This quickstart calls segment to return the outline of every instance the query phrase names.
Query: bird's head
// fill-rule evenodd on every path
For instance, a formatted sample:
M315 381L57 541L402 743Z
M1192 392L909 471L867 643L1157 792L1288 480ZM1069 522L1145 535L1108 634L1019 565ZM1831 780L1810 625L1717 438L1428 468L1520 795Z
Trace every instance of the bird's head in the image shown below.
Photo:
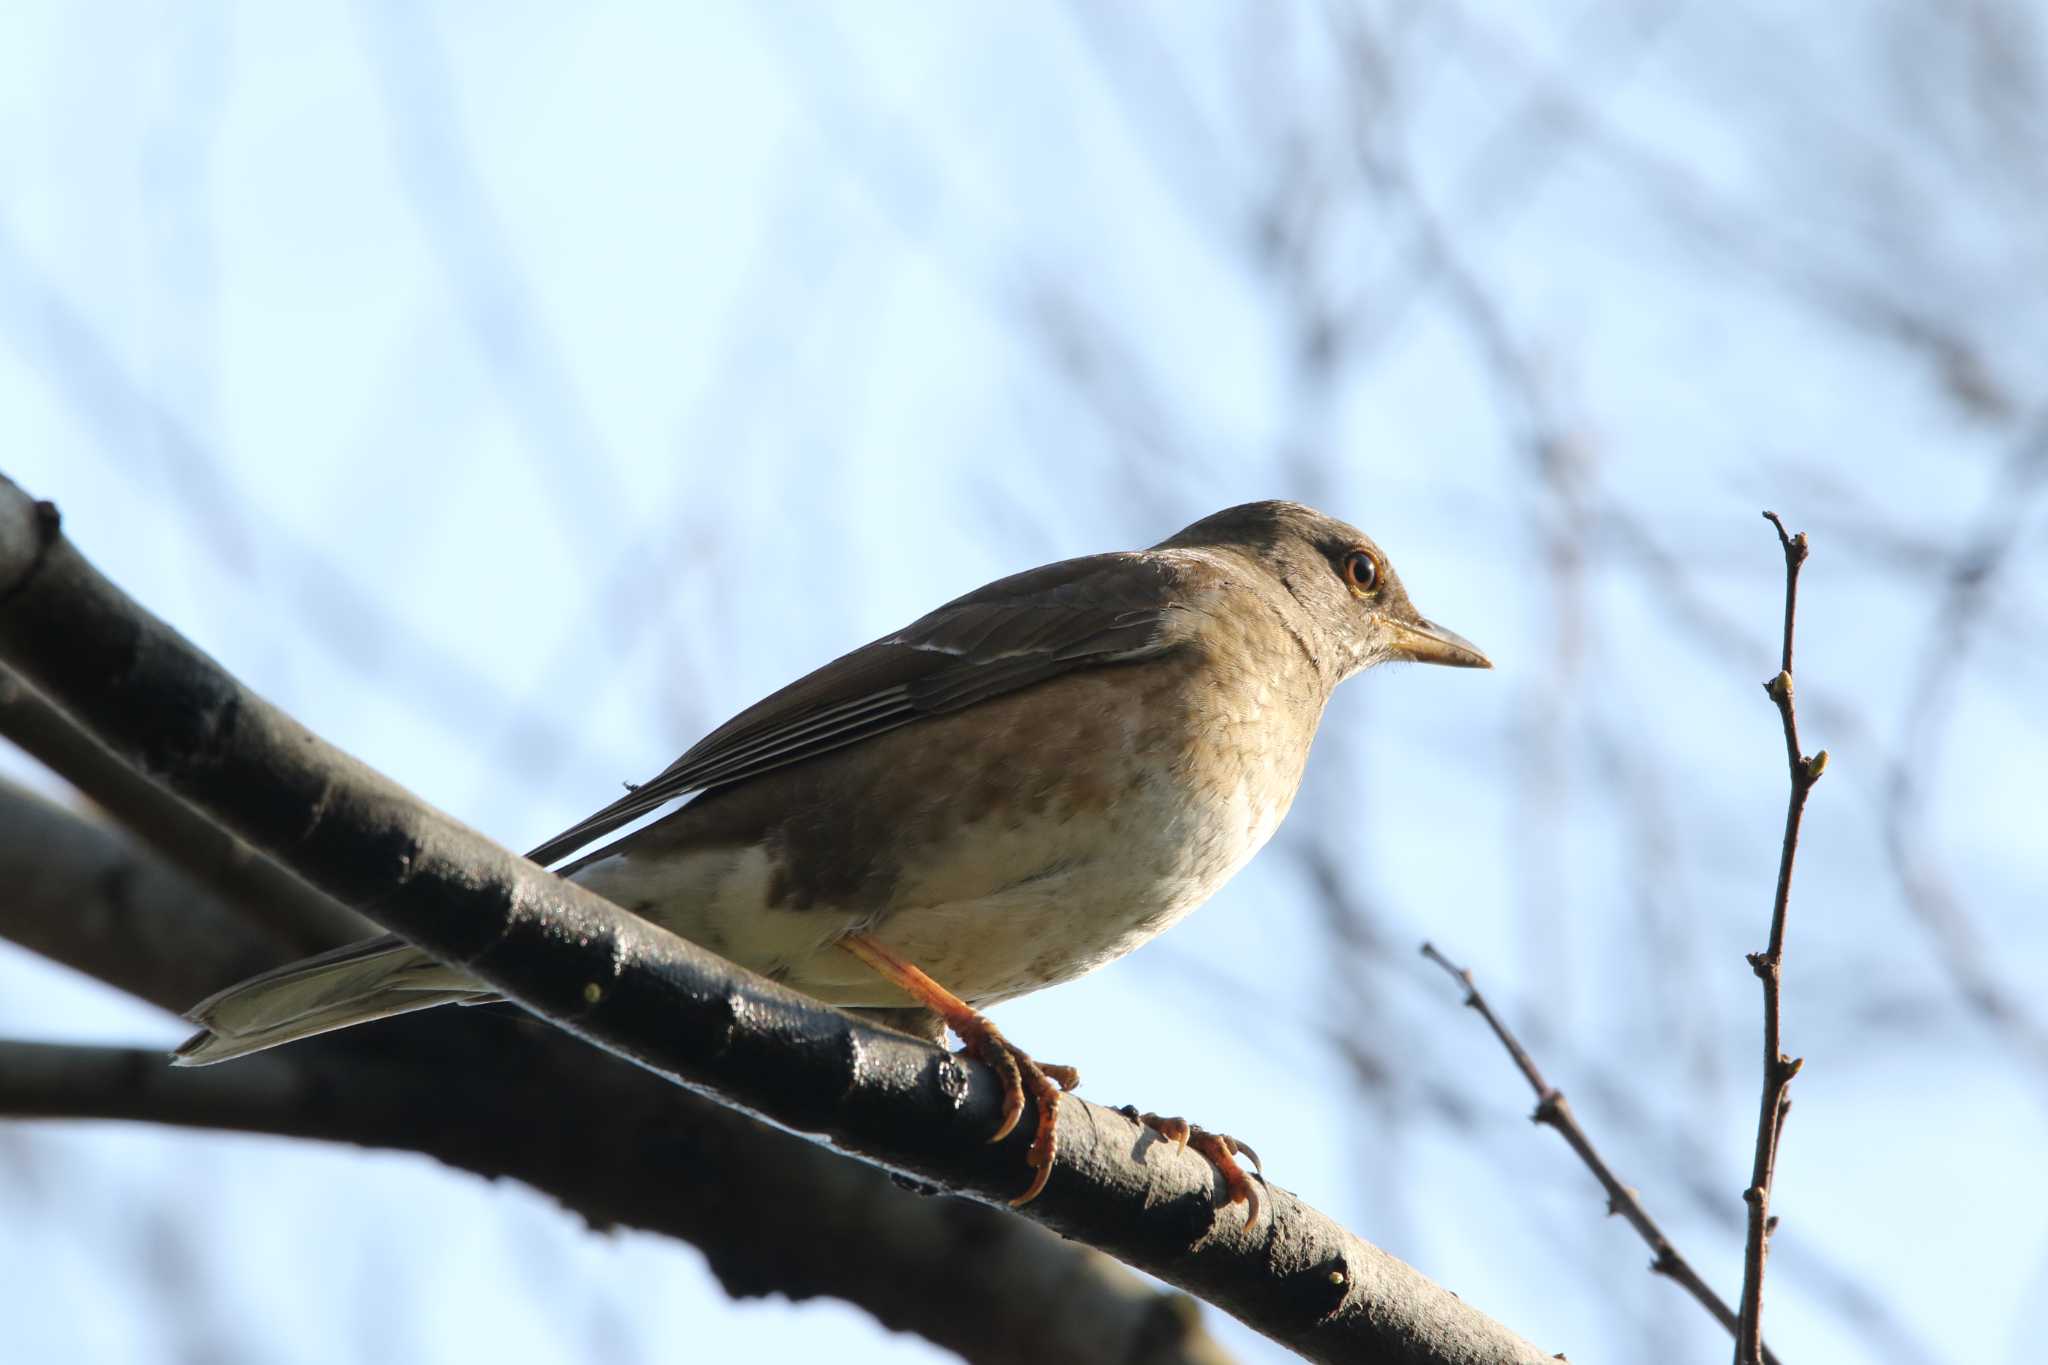
M1285 501L1262 501L1229 508L1198 521L1156 547L1220 550L1257 563L1303 608L1315 637L1312 643L1319 658L1332 665L1339 679L1381 662L1402 661L1490 669L1489 658L1468 640L1422 616L1413 606L1397 574L1379 547L1359 530L1302 504Z

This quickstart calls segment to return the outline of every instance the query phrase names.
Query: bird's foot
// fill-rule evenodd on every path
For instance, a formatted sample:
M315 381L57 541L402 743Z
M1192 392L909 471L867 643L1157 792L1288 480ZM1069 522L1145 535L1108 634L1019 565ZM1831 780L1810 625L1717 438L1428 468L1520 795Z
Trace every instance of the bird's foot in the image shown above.
M1224 1179L1227 1205L1243 1203L1247 1206L1247 1228L1257 1222L1261 1199L1251 1178L1235 1158L1240 1155L1248 1156L1263 1182L1263 1167L1257 1153L1247 1144L1228 1135L1209 1131L1180 1118L1138 1112L1134 1106L1126 1106L1122 1112L1183 1150L1192 1149L1207 1160Z
M1035 1130L1025 1158L1033 1177L1024 1192L1009 1202L1018 1207L1036 1198L1049 1179L1057 1147L1057 1120L1060 1095L1079 1086L1080 1076L1074 1067L1040 1063L1008 1041L988 1018L968 1008L961 1015L947 1018L947 1026L962 1040L964 1052L994 1069L1004 1089L998 1129L988 1139L992 1144L1006 1139L1020 1123L1027 1089L1036 1106Z
M937 1016L962 1042L964 1052L994 1069L1004 1090L999 1123L989 1142L1000 1142L1013 1132L1021 1119L1027 1088L1036 1104L1035 1130L1025 1160L1033 1175L1025 1192L1010 1201L1013 1207L1028 1203L1042 1191L1049 1179L1057 1147L1058 1102L1062 1093L1076 1089L1081 1077L1073 1067L1039 1063L1009 1042L990 1020L909 962L865 934L840 939L840 945Z

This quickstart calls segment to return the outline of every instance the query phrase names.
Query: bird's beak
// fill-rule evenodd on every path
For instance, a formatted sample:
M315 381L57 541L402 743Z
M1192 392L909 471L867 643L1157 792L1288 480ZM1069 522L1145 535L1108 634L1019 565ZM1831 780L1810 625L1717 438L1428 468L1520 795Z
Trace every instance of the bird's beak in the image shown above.
M1419 616L1406 620L1392 619L1388 621L1393 641L1392 658L1420 663L1471 668L1492 668L1491 661L1479 648L1458 634Z

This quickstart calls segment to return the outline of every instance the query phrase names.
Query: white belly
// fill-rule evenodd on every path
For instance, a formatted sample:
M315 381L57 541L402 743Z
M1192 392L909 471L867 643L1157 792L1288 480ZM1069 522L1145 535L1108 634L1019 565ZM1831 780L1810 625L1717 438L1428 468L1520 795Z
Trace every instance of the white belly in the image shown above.
M892 889L886 905L769 906L777 868L762 846L698 850L658 858L607 857L580 871L575 880L734 961L838 1005L884 1007L912 1003L836 944L848 932L866 932L971 1004L988 1005L1088 973L1141 945L1203 902L1271 838L1291 801L1298 760L1280 782L1263 773L1226 791L1198 794L1164 777L1133 789L1090 819L1016 818L1000 813L967 825Z

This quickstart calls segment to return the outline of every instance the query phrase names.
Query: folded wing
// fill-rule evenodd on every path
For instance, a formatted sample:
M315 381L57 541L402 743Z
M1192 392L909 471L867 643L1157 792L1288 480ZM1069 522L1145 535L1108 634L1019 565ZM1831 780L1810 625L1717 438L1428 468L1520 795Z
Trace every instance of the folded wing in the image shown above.
M1200 599L1204 564L1177 555L1149 552L1100 555L1056 563L997 581L937 609L903 630L843 656L747 709L699 742L656 777L536 848L527 857L546 865L679 797L734 783L847 746L925 717L952 712L1078 669L1115 665L1157 656L1188 639L1187 604Z

